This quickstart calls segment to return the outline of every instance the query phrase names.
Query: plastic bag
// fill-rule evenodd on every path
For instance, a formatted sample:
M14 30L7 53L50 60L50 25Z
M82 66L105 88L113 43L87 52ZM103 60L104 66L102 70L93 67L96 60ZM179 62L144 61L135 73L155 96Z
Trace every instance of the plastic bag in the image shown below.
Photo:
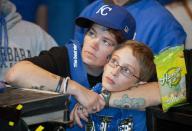
M163 111L165 112L171 107L180 103L182 103L186 102L186 81L185 79L186 69L184 57L184 52L183 54L184 47L182 46L177 46L175 47L167 48L167 49L161 52L156 56L155 57L155 61L157 73L158 81L160 85L161 100Z

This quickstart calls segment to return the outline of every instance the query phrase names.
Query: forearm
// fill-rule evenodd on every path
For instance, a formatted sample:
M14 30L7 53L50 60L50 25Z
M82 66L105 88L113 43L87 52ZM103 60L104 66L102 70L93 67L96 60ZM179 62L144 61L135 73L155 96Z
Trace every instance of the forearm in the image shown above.
M12 67L7 73L5 78L8 83L13 86L24 88L34 88L44 90L55 91L58 84L60 80L60 76L53 74L39 67L28 61L21 61ZM88 89L87 89L76 82L72 80L68 80L68 82L67 87L64 87L62 83L61 84L61 88L67 88L65 93L68 94L75 96L75 97L77 100L78 101L89 110L90 110L95 106L99 109L101 109L104 105L104 103L101 97L96 93Z
M21 61L14 65L7 73L5 77L5 79L10 85L23 88L33 88L40 89L44 90L55 91L55 89L58 83L60 77L45 70L39 67L28 61Z
M160 104L160 96L159 87L157 82L153 82L149 83L146 84L142 85L141 85L138 87L130 89L125 91L112 93L110 98L109 105L112 107L122 108L129 109L134 109L143 110L147 107L149 106L156 105Z

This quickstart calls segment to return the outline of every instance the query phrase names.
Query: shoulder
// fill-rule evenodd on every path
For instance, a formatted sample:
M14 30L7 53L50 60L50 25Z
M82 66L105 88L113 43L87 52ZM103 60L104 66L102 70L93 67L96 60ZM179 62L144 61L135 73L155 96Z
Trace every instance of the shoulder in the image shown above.
M145 21L151 20L149 21L153 22L157 20L165 21L167 20L162 20L162 18L169 20L177 21L175 19L169 11L158 2L154 0L140 0L139 2L133 3L135 4L125 6L126 9L137 19L142 17L142 18L147 20Z
M64 47L54 47L52 48L48 51L43 51L39 54L40 55L35 57L29 58L26 60L30 61L36 65L37 65L53 73L64 77L69 76L70 76L69 73L70 73L69 70L69 64L68 60L67 49Z
M60 47L53 47L48 51L44 51L41 53L45 52L49 52L49 54L51 54L55 56L59 55L57 56L63 56L63 54L67 54L67 48L64 46Z
M12 27L10 31L13 30L20 32L24 32L26 36L27 34L29 38L30 37L33 38L33 37L37 38L35 37L41 38L42 36L42 34L47 34L42 28L35 24L34 23L23 20L22 20L19 22L14 26Z
M41 29L39 26L31 22L25 21L26 20L22 20L16 25L19 26L23 26L27 28L30 28Z
M89 16L91 13L96 12L94 11L99 8L97 7L104 4L103 0L97 0L95 1L90 4L82 11L80 15L83 16Z

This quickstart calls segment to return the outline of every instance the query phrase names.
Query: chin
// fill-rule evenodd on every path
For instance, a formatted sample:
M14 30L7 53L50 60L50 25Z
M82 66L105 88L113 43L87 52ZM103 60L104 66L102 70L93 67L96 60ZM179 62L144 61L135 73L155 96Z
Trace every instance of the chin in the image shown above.
M109 84L105 83L104 82L103 86L106 90L111 91L115 91L113 88L113 86Z
M84 63L88 65L93 65L95 62L91 59L84 57L83 60Z

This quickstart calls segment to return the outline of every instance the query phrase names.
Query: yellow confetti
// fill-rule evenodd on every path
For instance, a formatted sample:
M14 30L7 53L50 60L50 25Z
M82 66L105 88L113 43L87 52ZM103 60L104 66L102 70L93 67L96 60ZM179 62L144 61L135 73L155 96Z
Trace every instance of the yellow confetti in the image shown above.
M21 110L23 107L24 106L20 104L18 105L17 105L16 109L19 110Z
M9 122L9 126L14 126L14 122L10 121Z
M35 131L41 131L45 128L44 127L40 125Z

